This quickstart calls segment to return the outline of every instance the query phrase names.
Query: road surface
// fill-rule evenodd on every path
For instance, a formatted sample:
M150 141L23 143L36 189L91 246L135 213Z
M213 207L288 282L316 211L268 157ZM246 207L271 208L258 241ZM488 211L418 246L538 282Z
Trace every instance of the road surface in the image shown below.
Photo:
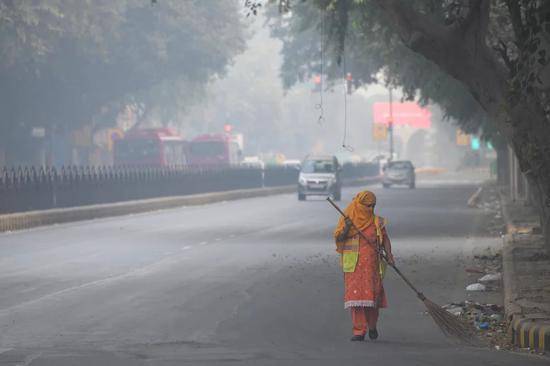
M343 284L331 236L338 215L323 199L298 202L294 194L287 194L61 225L0 235L0 365L255 365L500 365L548 365L548 359L481 348L459 346L447 341L424 311L423 305L393 273L389 273L385 281L390 308L383 311L379 326L380 340L350 343L351 327L349 315L343 308ZM390 219L389 230L398 264L430 298L442 304L465 299L467 280L464 268L474 250L499 246L502 240L485 235L483 212L466 207L466 202L477 186L464 182L420 182L416 190L372 188L378 196L378 213ZM344 190L342 205L347 203L358 188Z

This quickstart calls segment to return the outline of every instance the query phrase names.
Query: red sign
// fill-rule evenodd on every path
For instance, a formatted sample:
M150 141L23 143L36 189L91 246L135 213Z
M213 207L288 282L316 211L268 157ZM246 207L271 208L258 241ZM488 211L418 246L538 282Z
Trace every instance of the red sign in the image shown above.
M431 125L431 113L427 108L423 108L414 102L406 102L402 103L392 103L393 126L407 125L416 128L428 129ZM377 102L373 104L374 123L383 123L387 125L389 124L390 116L390 105L386 102Z
M233 126L230 124L225 124L224 127L224 131L227 133L231 133Z

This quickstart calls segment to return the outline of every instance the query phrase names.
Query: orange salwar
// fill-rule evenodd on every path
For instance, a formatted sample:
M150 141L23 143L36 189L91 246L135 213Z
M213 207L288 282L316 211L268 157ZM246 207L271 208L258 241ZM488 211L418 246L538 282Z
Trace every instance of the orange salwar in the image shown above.
M379 271L379 259L376 248L378 246L375 225L371 225L362 231L369 240L367 243L361 236L359 242L359 253L357 265L354 272L348 272L344 273L345 290L345 309L350 308L354 330L354 334L365 334L367 327L367 320L366 308L371 308L375 309L387 307L387 301L381 277ZM389 239L384 228L382 230L384 242ZM377 318L377 313L372 312L369 316ZM377 319L372 319L374 323Z
M379 312L378 308L360 307L351 307L350 310L352 320L353 328L353 335L360 335L364 336L369 329L369 323L373 329L375 328L378 320Z

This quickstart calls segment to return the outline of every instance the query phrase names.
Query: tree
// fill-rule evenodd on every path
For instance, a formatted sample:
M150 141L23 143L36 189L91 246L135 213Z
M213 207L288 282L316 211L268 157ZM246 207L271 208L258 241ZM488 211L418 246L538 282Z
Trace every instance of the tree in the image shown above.
M550 1L505 0L448 0L442 1L418 0L315 0L304 3L284 0L284 7L292 10L293 15L302 6L312 5L324 14L325 28L327 32L327 44L337 62L344 55L355 63L359 70L353 71L356 75L364 69L366 82L384 67L390 83L408 83L403 87L412 94L418 92L444 106L448 112L460 104L459 115L472 100L486 116L491 130L512 147L534 194L547 243L550 247L550 126L549 119L550 105L548 97L550 82L549 52L550 44ZM349 44L361 44L358 54L350 54ZM425 77L428 69L433 75L430 82L420 81L415 76ZM413 53L415 57L397 58L403 52ZM318 21L313 27L320 28ZM456 87L448 90L453 83Z
M155 109L169 113L176 96L188 97L202 88L213 76L224 73L233 56L244 50L244 26L239 15L239 6L234 1L226 0L215 2L167 0L153 6L147 1L125 0L48 0L44 1L0 1L0 133L2 145L14 148L18 154L22 153L21 146L32 127L37 126L67 134L83 125L111 125L118 111L128 102L143 104L147 110ZM186 101L178 100L177 106L184 106Z

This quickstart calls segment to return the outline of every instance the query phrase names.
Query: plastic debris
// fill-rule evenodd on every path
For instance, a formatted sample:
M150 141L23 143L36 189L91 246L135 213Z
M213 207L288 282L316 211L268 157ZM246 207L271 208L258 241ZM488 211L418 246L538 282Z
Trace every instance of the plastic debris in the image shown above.
M464 270L468 273L474 273L483 274L486 272L483 269L474 267L469 267Z
M489 273L491 274L487 274L479 279L478 281L481 282L491 282L500 281L502 278L502 274L500 273Z
M468 300L464 300L466 301L451 303L443 306L443 308L467 322L474 325L481 337L487 339L492 346L497 345L502 349L510 349L511 346L508 341L507 333L508 325L504 318L504 307L499 305L489 303L485 304Z
M486 291L486 286L480 283L473 283L475 284L471 284L466 287L466 291Z
M478 324L478 328L482 330L488 330L489 328L489 323L487 322L482 322Z
M450 313L456 316L461 316L464 312L464 307L458 304L450 304L448 305L444 305L446 306L442 307Z

